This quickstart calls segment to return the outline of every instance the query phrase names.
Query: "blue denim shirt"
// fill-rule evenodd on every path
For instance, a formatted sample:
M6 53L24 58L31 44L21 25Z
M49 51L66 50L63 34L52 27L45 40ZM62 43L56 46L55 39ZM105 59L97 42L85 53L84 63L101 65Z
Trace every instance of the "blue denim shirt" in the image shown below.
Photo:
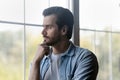
M79 47L74 45L71 42L71 45L67 51L66 51L64 55L62 55L59 66L59 72L60 80L96 80L97 75L98 71L98 62L96 56L90 51L86 49L82 48ZM47 56L45 56L41 62L40 65L40 80L44 80L45 75L51 63L49 55Z

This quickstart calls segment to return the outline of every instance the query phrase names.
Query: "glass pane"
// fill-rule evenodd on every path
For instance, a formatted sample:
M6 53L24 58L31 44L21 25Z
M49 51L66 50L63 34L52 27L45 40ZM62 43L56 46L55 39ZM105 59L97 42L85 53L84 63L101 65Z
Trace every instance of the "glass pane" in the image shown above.
M112 6L111 4L112 8L111 7L112 11L112 26L115 27L119 27L119 31L120 29L119 25L120 27L120 21L119 23L120 19L120 0L111 0L112 2Z
M95 52L95 49L94 45L95 43L94 38L95 38L94 35L95 37L94 32L90 31L88 31L80 30L80 46L88 49L94 52Z
M50 0L50 6L61 6L67 8L68 8L68 3L69 5L68 0Z
M80 33L80 46L88 49L94 52L94 53L97 57L99 64L99 71L98 75L97 80L110 80L108 79L112 77L110 77L110 73L111 71L110 66L112 66L110 63L110 50L109 52L110 48L110 43L109 39L110 41L109 36L109 34L104 32L99 32L89 31L81 30Z
M117 32L119 32L120 34L120 26L112 26L111 29L112 27L112 31Z
M68 2L67 4L68 0L43 0L45 1L41 0L35 0L37 1L33 0L26 0L26 23L38 24L42 24L43 22L43 17L42 13L44 9L50 6L62 6L68 8Z
M110 52L110 45L111 47L110 43L111 45L110 41L109 34L105 32L96 32L96 46L95 44L97 56L99 64L99 69L98 78L97 76L98 80L110 80L108 79L112 80L109 78L111 78L110 73L111 75L111 69L109 68L113 65L110 64L110 57L111 59Z
M120 0L80 0L80 27L81 29L85 28L92 31L93 30L95 30L94 35L95 38L92 38L95 44L94 45L95 52L98 58L99 64L99 69L98 80L119 80L120 68L120 55L119 57L120 52L119 48L120 40L119 41L120 33ZM90 34L89 36L86 37L85 41L86 39L87 41L87 37L88 37L89 42L91 41ZM80 34L80 38L83 38L81 37L83 34L83 36L87 33L82 34L82 31ZM113 32L114 33L110 33L111 29ZM98 31L96 30L102 30L100 31L96 32ZM110 32L105 32L105 31L109 31ZM88 44L87 46L90 44L86 43Z
M0 0L0 20L7 21L21 22L25 21L24 20L24 5L23 1L25 0Z
M104 29L108 27L114 26L112 27L119 27L120 25L120 21L119 23L120 19L120 8L119 3L120 5L120 0L82 0L78 1L80 2L80 27L82 28L97 29L103 30Z
M49 6L49 0L26 0L26 23L38 24L42 24L43 22L43 15L42 14L43 10Z
M23 54L24 50L23 52L24 49L23 44L24 46L23 42L24 44L23 39L23 26L16 25L4 24L0 23L0 80L23 80L24 76L23 59Z
M119 80L120 78L120 33L118 34L114 34L116 33L112 34L112 70L113 74L112 72L113 76L113 80Z
M27 48L26 52L27 50L26 57L26 80L28 80L28 77L30 69L29 70L30 66L30 62L31 63L34 56L36 52L36 50L38 46L42 41L43 39L41 34L42 28L42 27L28 26L26 26L26 36L27 34L26 39L26 50Z

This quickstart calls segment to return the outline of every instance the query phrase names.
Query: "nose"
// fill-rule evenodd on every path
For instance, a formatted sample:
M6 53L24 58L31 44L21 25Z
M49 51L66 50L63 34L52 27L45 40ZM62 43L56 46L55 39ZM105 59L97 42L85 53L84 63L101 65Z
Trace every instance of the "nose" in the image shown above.
M42 34L43 35L47 35L46 29L44 28L43 27Z

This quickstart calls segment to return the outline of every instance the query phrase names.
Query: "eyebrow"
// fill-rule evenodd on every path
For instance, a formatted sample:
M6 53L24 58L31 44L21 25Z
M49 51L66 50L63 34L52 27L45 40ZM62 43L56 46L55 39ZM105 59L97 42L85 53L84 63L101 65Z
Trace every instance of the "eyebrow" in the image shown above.
M44 24L41 26L53 26L53 24L49 24L45 25Z

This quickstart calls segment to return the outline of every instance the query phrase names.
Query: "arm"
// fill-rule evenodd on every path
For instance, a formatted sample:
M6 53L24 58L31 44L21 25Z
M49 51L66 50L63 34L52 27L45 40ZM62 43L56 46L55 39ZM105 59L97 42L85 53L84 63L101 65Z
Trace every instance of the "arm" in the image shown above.
M85 55L81 56L83 57L78 59L76 69L74 75L73 80L96 80L96 79L98 72L98 62L96 56L91 52L87 51L87 53L85 50Z
M33 60L30 72L29 76L29 80L40 80L40 63L45 54L49 53L49 47L43 44L41 44L38 48L38 49Z
M40 64L36 62L33 62L32 65L29 76L29 80L40 80L40 76L39 78L40 73L40 69L39 68Z

